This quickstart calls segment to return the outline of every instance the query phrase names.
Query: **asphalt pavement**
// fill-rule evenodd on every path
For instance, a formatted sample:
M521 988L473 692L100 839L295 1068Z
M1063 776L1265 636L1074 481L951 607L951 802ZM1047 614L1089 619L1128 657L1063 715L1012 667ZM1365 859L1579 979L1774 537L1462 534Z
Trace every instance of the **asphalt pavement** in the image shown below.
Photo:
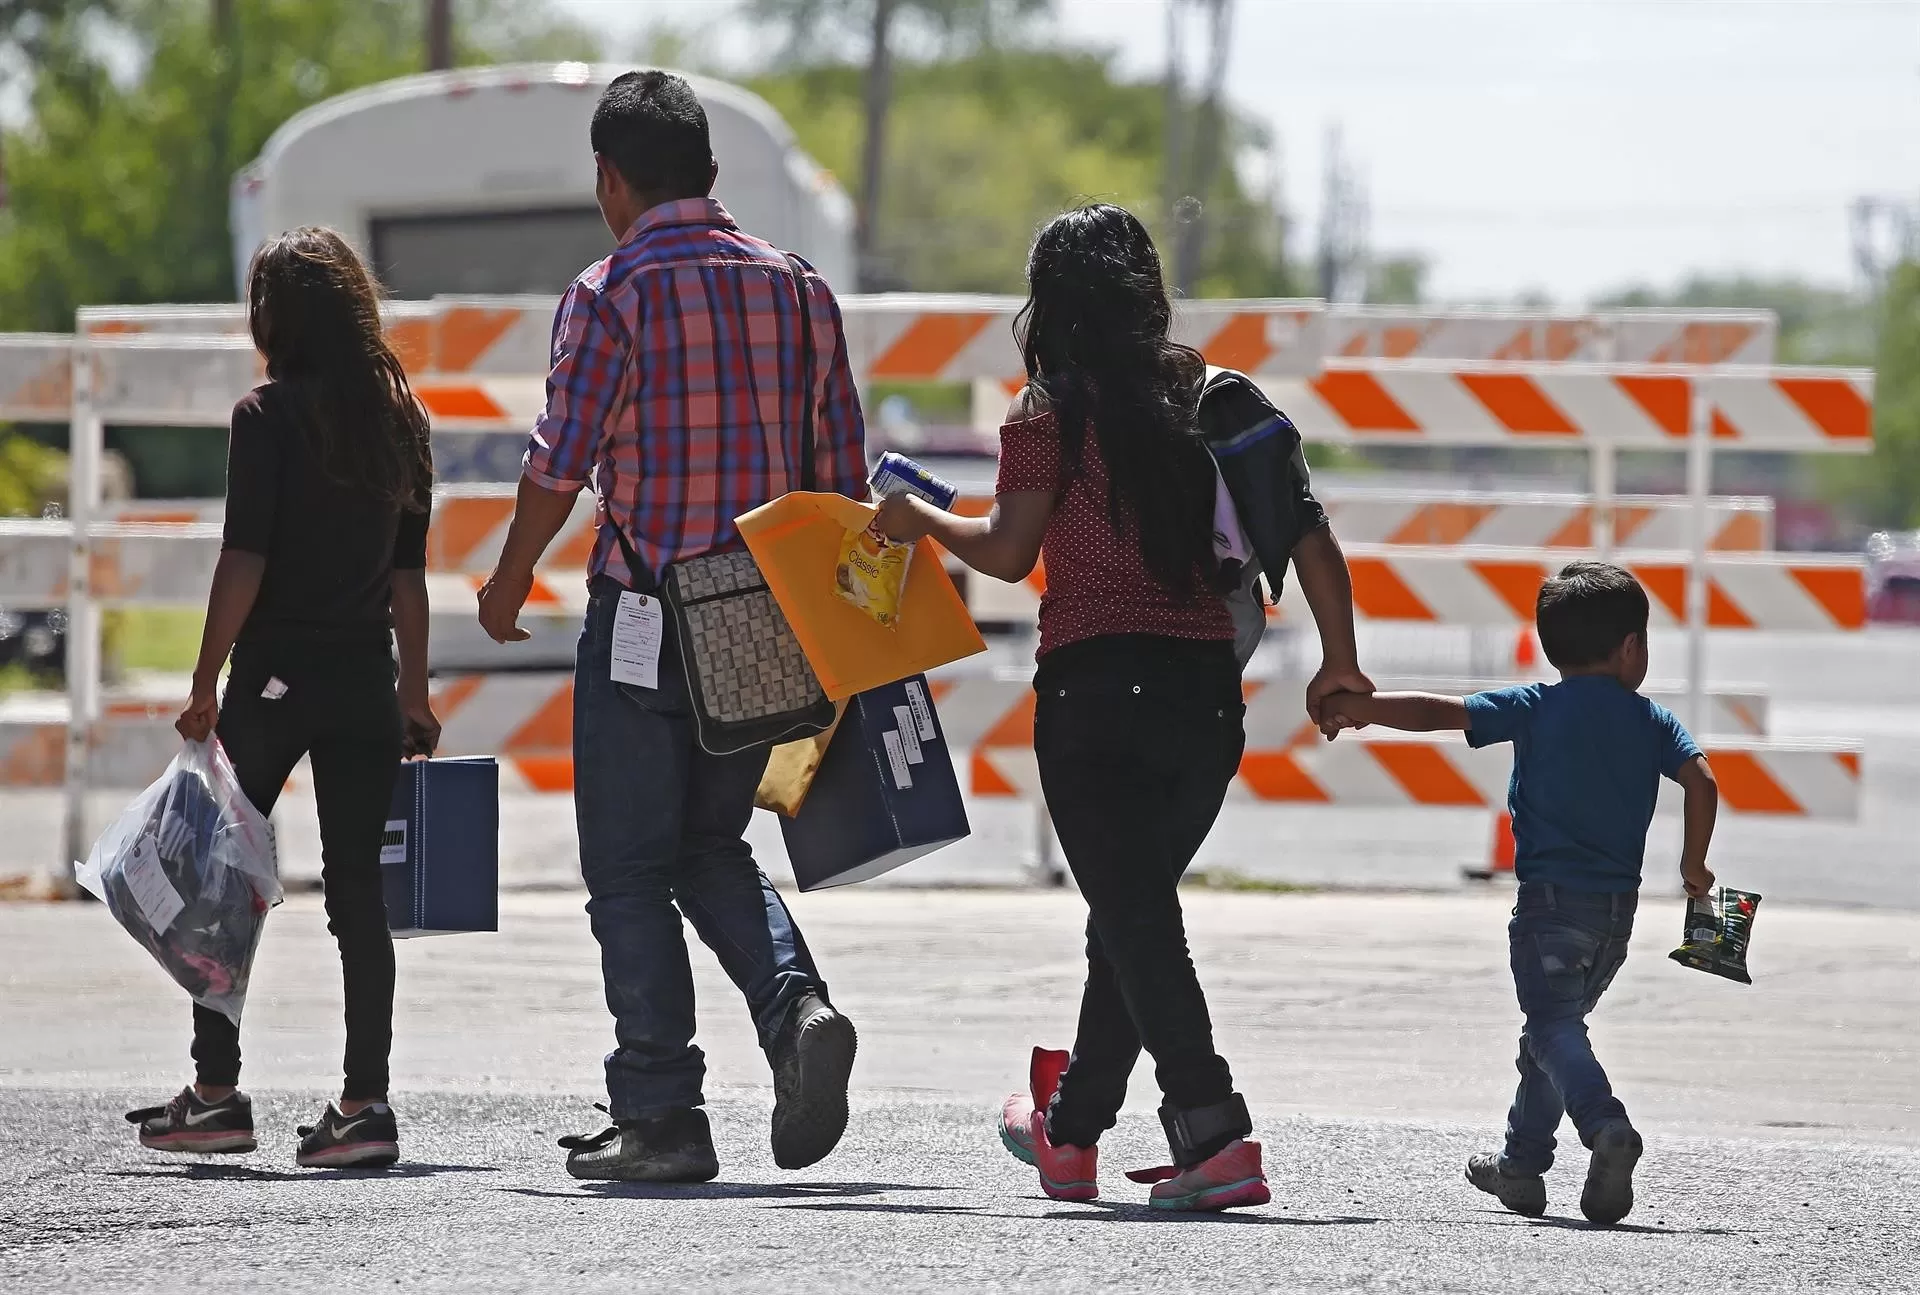
M390 1172L305 1172L293 1166L293 1128L325 1100L339 1055L338 970L317 901L297 896L271 919L242 1033L263 1148L251 1157L181 1160L138 1149L119 1113L174 1091L186 1076L186 1008L179 994L97 906L0 905L0 1288L11 1290L740 1290L1881 1291L1912 1289L1920 1211L1920 916L1778 905L1759 915L1750 988L1701 975L1664 959L1680 921L1677 901L1646 899L1632 956L1595 1020L1595 1040L1647 1141L1638 1208L1623 1228L1593 1229L1578 1218L1579 1149L1552 1174L1549 1218L1524 1221L1459 1181L1464 1156L1494 1143L1508 1094L1515 1027L1498 896L1190 894L1190 928L1225 1052L1254 1110L1275 1202L1218 1220L1156 1217L1119 1171L1163 1159L1147 1068L1103 1151L1101 1203L1054 1204L997 1145L993 1117L1035 1042L1063 1045L1079 980L1077 901L1058 893L852 891L794 899L836 998L863 1031L849 1136L833 1157L798 1175L775 1170L765 1142L771 1088L736 994L695 946L721 1181L697 1188L583 1185L566 1177L554 1136L598 1128L599 1057L610 1041L594 950L577 894L508 895L500 934L415 940L401 946L395 1077L405 1160Z

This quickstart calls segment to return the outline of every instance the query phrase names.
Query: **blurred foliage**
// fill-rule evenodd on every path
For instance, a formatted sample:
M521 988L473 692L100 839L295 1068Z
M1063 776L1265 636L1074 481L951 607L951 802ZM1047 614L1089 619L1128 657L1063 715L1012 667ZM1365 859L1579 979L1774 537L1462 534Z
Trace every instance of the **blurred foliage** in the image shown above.
M894 49L917 47L951 58L1001 44L1033 18L1052 12L1054 0L893 0ZM784 37L783 59L790 62L817 60L842 42L853 41L863 49L869 47L877 0L747 0L742 10L748 18L778 27Z
M31 80L26 124L4 136L10 206L0 214L0 328L67 331L79 304L232 300L233 250L228 227L228 189L232 173L255 156L272 132L296 111L353 88L420 70L425 26L419 0L232 0L233 29L216 34L211 4L201 0L116 0L112 3L0 0L0 43L9 43ZM471 0L456 9L462 62L595 55L598 45L586 28L556 18L543 0Z
M1368 304L1403 305L1422 305L1426 299L1426 284L1431 268L1431 261L1425 255L1401 253L1376 259L1368 268L1364 301Z
M1160 82L1125 79L1108 53L1081 50L1015 51L990 48L940 62L902 62L896 67L879 254L901 287L923 291L1021 292L1029 242L1043 221L1077 201L1104 200L1128 206L1152 227L1165 255L1170 251L1160 195L1165 134L1165 97ZM1301 283L1284 256L1285 221L1274 202L1249 192L1234 168L1224 167L1205 202L1211 235L1195 296L1275 296L1296 294ZM848 64L820 63L772 71L749 81L791 124L804 147L849 188L856 188L863 128L862 69ZM1269 140L1249 122L1234 121L1232 156L1267 146Z
M41 516L47 505L65 493L66 455L16 432L0 429L0 516Z
M1876 369L1873 454L1863 459L1828 459L1818 466L1827 498L1872 527L1920 528L1920 262L1906 261L1892 271L1882 296Z

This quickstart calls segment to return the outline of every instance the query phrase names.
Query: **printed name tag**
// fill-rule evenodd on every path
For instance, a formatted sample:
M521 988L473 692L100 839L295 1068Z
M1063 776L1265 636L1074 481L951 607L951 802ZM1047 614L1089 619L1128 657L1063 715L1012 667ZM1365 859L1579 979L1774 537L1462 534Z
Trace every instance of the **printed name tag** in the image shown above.
M894 783L899 790L907 790L912 788L913 782L909 765L905 755L901 734L890 729L881 735L888 758Z
M135 844L122 870L122 877L138 906L156 933L164 933L184 908L184 902L165 874L153 837L143 836Z
M624 590L619 596L613 631L611 677L614 682L630 684L652 690L658 688L658 669L664 635L664 615L659 599Z
M936 741L938 737L929 697L918 680L909 680L905 687L918 736L922 742Z
M406 820L387 820L382 838L380 860L381 864L405 863L407 854L408 825Z
M914 718L909 707L893 707L893 713L899 728L900 737L905 757L910 766L924 763L923 749L915 727Z

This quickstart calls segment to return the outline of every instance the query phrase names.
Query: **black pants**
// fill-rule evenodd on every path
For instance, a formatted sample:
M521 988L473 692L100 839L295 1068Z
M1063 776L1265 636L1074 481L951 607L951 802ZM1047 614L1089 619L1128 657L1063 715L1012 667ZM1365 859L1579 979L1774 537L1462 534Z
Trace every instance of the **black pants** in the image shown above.
M310 758L322 845L325 909L341 955L345 994L345 1099L382 1098L387 1092L395 974L394 955L386 917L379 856L401 756L402 730L390 647L375 639L345 644L243 645L235 649L217 730L247 797L263 814L270 813L290 773L303 755ZM195 1006L193 1055L199 1084L215 1086L237 1085L241 1060L238 1029L222 1014ZM261 695L273 678L287 685L277 700Z
M1183 1111L1213 1106L1234 1096L1229 1068L1215 1050L1207 1005L1189 953L1177 886L1217 817L1245 744L1239 669L1229 643L1200 643L1149 636L1116 636L1083 641L1048 654L1037 673L1036 748L1044 794L1064 856L1089 907L1088 971L1072 1058L1048 1120L1055 1144L1091 1146L1116 1118L1141 1047L1153 1057L1166 1108Z

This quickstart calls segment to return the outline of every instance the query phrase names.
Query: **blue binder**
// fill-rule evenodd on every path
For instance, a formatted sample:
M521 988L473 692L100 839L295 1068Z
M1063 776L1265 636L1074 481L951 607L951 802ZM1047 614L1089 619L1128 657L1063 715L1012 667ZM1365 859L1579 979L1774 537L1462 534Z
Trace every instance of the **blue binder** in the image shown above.
M498 930L498 766L492 757L408 761L401 764L382 846L381 860L388 921L394 937Z
M797 816L781 819L784 840L799 889L806 891L867 880L968 836L970 830L956 773L924 676L918 676L853 696Z

